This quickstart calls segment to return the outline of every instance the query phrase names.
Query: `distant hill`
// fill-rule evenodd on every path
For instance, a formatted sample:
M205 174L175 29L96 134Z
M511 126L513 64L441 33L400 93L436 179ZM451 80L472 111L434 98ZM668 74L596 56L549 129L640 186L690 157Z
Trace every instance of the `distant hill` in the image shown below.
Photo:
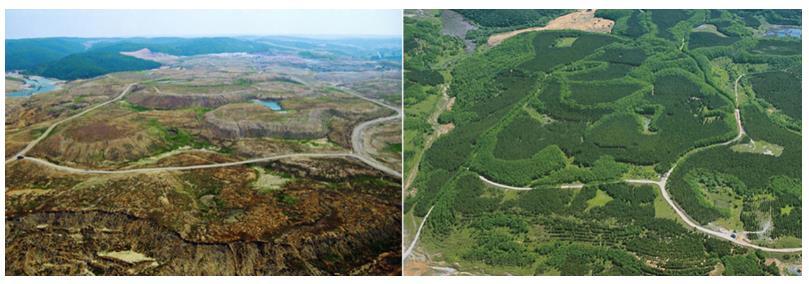
M35 73L47 77L56 78L64 80L71 80L95 77L110 73L126 71L145 70L157 68L162 65L156 62L123 55L117 52L103 51L90 51L70 55L53 62L40 65Z
M271 36L273 37L217 37L195 38L164 37L152 38L49 38L6 40L6 70L20 70L25 73L67 80L89 78L115 72L152 69L159 67L160 63L119 54L139 50L146 48L153 52L179 56L189 56L206 54L243 52L248 53L274 54L281 53L294 54L327 60L343 57L348 57L395 63L401 61L401 40L397 38L357 38L323 39L296 37Z
M18 39L6 40L5 45L6 50L5 54L6 66L6 70L29 70L43 64L56 61L71 54L82 52L88 48L85 45L87 39L67 38L42 38L40 39Z
M131 51L147 48L153 52L157 52L180 56L189 56L205 54L226 53L242 52L249 53L272 53L274 48L265 44L257 42L232 38L216 37L214 38L140 38L126 39L118 42L114 42L99 44L93 47L90 51L110 51L114 52Z
M484 9L480 10L476 9L463 9L459 10L453 10L468 19L478 24L479 26L496 28L501 27L508 27L529 25L538 26L544 25L552 19L570 12L570 10L534 9L496 9L498 10Z
M256 38L255 41L263 43L284 50L288 50L298 52L303 52L302 56L314 58L310 56L314 54L319 58L329 58L348 57L360 59L391 61L400 61L402 56L402 51L401 38L395 37L367 37L363 38L357 37L337 38L307 38L287 36L268 36Z
M115 72L152 69L159 67L159 63L123 55L119 52L139 50L145 48L157 52L180 56L186 56L216 53L245 52L250 53L271 53L274 48L268 45L253 41L221 37L210 38L116 38L94 39L68 38L49 38L6 40L6 70L21 70L26 73L67 80L89 78Z

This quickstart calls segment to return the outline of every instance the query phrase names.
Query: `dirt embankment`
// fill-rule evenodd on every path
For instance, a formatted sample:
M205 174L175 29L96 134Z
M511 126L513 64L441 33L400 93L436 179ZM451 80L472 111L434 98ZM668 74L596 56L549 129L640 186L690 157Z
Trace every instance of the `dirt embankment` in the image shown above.
M176 63L180 57L168 54L157 52L152 52L149 48L144 48L139 50L127 52L119 52L123 55L129 56L145 60L153 61L164 64L169 64Z
M499 44L507 39L526 32L548 30L578 30L590 32L610 33L615 21L594 17L596 9L587 9L570 13L559 17L549 22L546 26L540 27L533 27L495 34L489 37L487 42L489 46L494 46Z

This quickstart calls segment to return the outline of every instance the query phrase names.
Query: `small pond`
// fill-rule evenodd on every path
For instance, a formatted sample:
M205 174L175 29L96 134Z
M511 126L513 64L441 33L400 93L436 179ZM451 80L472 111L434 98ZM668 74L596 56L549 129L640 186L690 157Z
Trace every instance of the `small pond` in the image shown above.
M283 109L279 102L275 100L263 100L255 99L253 101L262 105L274 111L282 111Z

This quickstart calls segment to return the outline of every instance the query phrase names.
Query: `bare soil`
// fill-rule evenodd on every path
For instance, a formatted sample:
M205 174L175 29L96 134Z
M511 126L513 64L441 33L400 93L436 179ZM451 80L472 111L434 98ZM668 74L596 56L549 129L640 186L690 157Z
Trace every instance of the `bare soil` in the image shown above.
M549 22L546 26L540 27L534 27L522 29L491 35L487 42L489 46L495 46L507 39L526 32L548 30L577 30L591 32L610 33L615 21L594 17L595 9L587 9L570 13L559 17Z

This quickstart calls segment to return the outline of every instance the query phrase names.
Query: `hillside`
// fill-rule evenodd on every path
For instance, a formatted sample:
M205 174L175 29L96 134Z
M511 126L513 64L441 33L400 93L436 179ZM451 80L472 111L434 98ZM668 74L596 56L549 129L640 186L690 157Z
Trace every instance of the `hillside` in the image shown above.
M70 80L90 78L114 72L144 70L158 68L162 64L152 61L145 60L123 55L119 53L109 52L91 51L70 55L53 62L47 63L39 66L36 72L37 75L65 80Z
M37 39L18 39L6 40L5 46L6 50L5 56L6 62L6 70L30 70L42 64L53 62L71 54L82 52L86 50L85 39L65 38L39 38Z

